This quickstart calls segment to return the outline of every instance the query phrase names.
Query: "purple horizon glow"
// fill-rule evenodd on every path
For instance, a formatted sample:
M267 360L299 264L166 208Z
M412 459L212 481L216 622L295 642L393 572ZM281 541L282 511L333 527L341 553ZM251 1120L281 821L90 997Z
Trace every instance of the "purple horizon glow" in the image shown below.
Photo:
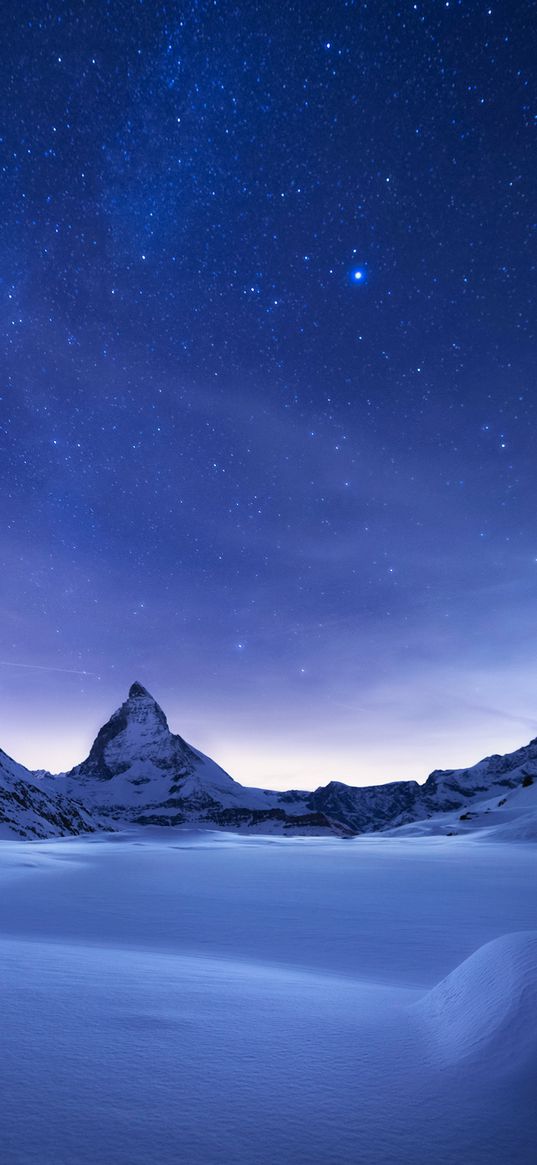
M512 713L505 711L504 676L467 675L462 691L455 671L427 670L427 703L416 706L416 692L424 693L416 684L406 693L388 684L362 692L363 706L348 704L335 682L323 693L319 683L309 687L315 707L324 702L324 714L315 718L304 704L294 705L289 687L272 700L272 716L267 720L262 682L250 692L248 701L243 686L223 694L213 671L209 683L201 671L195 684L148 686L165 710L171 728L214 759L241 783L278 788L313 788L332 779L362 785L403 778L422 781L434 767L464 767L495 751L511 751L535 735L530 670L525 677L517 668L510 678ZM68 769L85 757L98 730L127 695L129 680L122 684L114 677L112 694L107 677L88 677L78 685L68 673L47 698L43 676L23 680L4 693L3 749L30 768ZM485 695L498 706L486 706ZM204 701L209 703L210 715L204 711Z

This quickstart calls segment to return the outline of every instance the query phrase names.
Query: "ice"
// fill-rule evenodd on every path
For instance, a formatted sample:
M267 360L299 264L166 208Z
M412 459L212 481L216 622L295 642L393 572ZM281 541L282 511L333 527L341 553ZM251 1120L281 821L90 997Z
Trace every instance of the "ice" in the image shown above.
M535 1046L514 1036L516 1025L532 1031L535 936L502 937L536 930L536 849L529 845L483 844L464 837L338 839L236 837L219 833L156 830L41 842L4 842L0 847L1 1098L0 1155L3 1165L178 1165L277 1165L456 1165L531 1165L537 1129L532 1099L537 1077Z

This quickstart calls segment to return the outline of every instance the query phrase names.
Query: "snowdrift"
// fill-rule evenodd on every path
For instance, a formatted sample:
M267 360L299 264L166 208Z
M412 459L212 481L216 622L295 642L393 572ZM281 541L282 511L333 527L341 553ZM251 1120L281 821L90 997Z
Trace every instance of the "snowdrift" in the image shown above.
M524 842L531 843L537 842L537 813L529 813L523 815L496 828L491 831L491 840L496 841ZM485 836L484 840L488 840L485 830Z
M482 946L414 1006L429 1031L435 1053L447 1064L470 1059L479 1059L484 1069L510 1071L531 1058L537 1067L537 930L507 934Z

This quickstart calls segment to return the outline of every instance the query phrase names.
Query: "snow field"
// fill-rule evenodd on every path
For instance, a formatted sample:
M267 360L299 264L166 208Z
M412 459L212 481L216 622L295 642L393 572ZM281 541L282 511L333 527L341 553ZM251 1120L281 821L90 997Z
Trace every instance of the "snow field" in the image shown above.
M535 1046L528 1034L535 1030L535 879L537 859L533 846L480 844L464 839L361 840L245 838L174 831L171 836L139 834L33 843L3 843L0 849L1 1103L0 1154L3 1165L146 1165L217 1165L426 1165L433 1159L441 1165L531 1165L537 1127L531 1100L537 1080Z

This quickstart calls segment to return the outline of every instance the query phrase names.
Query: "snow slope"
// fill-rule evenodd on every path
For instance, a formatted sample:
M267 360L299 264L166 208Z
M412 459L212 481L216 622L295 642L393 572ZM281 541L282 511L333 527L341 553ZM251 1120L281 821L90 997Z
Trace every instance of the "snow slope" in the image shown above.
M410 839L263 838L144 829L127 834L26 844L6 842L0 849L0 965L2 1012L0 1159L8 1165L178 1164L201 1165L412 1165L533 1165L537 1122L533 1100L537 1074L534 1008L537 853L534 846L479 844L467 837Z
M483 841L518 840L537 841L537 779L529 784L527 775L522 783L513 787L497 789L493 796L482 797L464 804L449 812L431 814L427 817L400 827L385 831L387 836L412 837L442 835L451 837L468 834L479 836Z
M83 806L51 789L46 791L36 783L35 776L0 750L0 839L15 837L40 838L92 832L101 826L100 822L93 819Z
M442 1058L448 1062L458 1062L469 1058L476 1062L478 1070L484 1063L488 1073L493 1066L502 1073L530 1060L537 1066L537 929L502 936L482 946L430 992L416 1008L428 1025Z

